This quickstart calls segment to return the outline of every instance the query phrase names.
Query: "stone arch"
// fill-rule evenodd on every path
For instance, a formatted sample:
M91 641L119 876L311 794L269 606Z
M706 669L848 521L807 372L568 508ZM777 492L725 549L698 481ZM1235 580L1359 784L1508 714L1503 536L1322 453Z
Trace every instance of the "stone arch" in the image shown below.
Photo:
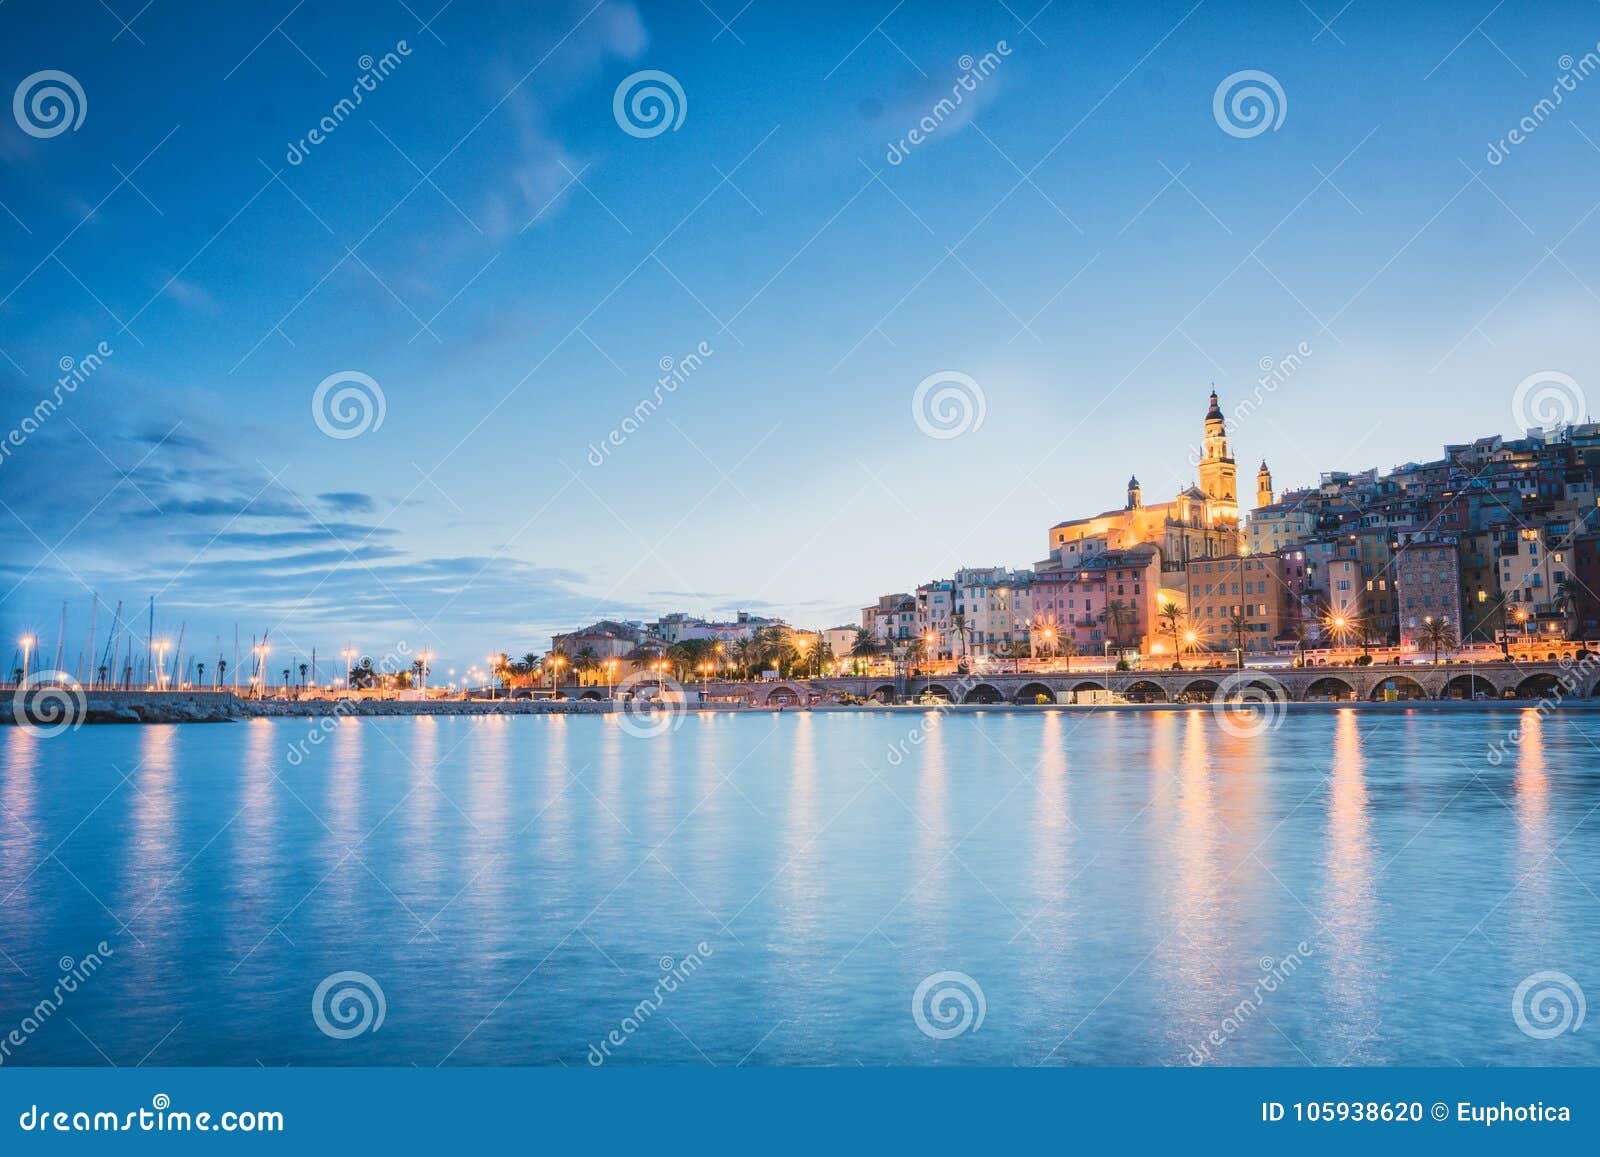
M1107 689L1103 682L1088 680L1084 680L1073 685L1070 690L1074 693L1089 691L1103 691Z
M1370 700L1379 701L1385 699L1385 692L1392 683L1400 700L1428 698L1427 692L1417 680L1403 675L1393 675L1381 678L1376 681L1369 695Z
M1186 684L1175 701L1195 702L1210 701L1216 696L1219 690L1219 685L1216 681L1209 679L1197 679Z
M599 689L591 688L582 692L577 698L581 700L600 700L605 697Z
M1307 688L1304 696L1306 700L1328 699L1347 700L1357 698L1356 688L1344 679L1332 676L1322 676L1313 681Z
M1123 697L1129 701L1141 703L1166 702L1168 697L1161 685L1155 682L1145 679L1141 679L1133 682L1123 689Z
M806 691L791 684L780 684L769 689L763 700L767 706L794 706L803 704L808 701L808 696Z
M1526 677L1516 687L1517 698L1536 699L1562 696L1564 688L1556 676L1547 672L1541 672Z
M1019 688L1014 698L1014 702L1021 704L1035 704L1039 702L1039 696L1045 696L1045 701L1052 704L1056 702L1054 690L1042 682L1029 682Z
M979 683L968 691L961 702L968 704L994 704L1006 702L1004 694L996 687L989 683Z
M919 696L924 695L940 699L949 703L955 703L955 697L947 686L937 683L929 683L922 688Z
M1441 699L1470 699L1477 695L1486 695L1491 698L1500 698L1500 691L1497 685L1482 674L1473 672L1458 674L1447 681L1440 696Z
M882 703L891 703L896 693L892 684L882 684L871 691L867 697Z

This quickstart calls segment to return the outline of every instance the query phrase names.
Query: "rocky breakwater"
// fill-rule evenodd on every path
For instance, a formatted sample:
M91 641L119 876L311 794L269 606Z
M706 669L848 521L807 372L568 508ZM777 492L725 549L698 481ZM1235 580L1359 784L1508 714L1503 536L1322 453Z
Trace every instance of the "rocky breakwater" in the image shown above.
M28 725L45 728L63 728L82 724L224 722L245 718L241 701L229 691L185 691L163 692L87 689L77 685L46 685L16 689L12 694L11 710L0 714L0 723Z

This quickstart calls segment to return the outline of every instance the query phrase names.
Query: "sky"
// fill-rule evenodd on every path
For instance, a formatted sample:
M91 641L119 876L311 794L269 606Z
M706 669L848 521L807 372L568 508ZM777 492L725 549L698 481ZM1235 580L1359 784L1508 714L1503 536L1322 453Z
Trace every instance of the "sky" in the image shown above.
M698 3L277 0L206 14L167 0L11 0L0 8L0 94L18 94L0 124L0 644L35 632L52 662L63 601L70 617L62 662L75 669L95 603L100 642L118 601L201 659L269 631L278 656L430 649L439 668L548 647L550 633L599 618L770 613L811 628L855 621L862 604L967 566L1032 566L1051 523L1121 505L1130 473L1154 502L1187 485L1212 382L1227 410L1245 492L1264 457L1281 489L1320 474L1438 457L1442 443L1519 430L1517 384L1555 371L1592 390L1600 262L1600 76L1587 75L1600 35L1595 4L1161 3ZM26 98L53 85L74 107L64 120Z

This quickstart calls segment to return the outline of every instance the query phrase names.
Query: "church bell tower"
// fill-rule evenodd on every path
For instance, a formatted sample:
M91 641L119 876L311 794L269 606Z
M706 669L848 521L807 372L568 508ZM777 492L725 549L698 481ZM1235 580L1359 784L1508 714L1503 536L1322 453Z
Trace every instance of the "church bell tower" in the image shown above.
M1218 397L1214 388L1209 397L1209 408L1205 418L1205 428L1202 459L1198 468L1200 489L1214 505L1232 509L1233 517L1237 519L1236 464L1230 453L1226 435L1225 419L1220 409Z
M1258 508L1270 506L1274 503L1272 476L1265 460L1263 460L1257 474L1257 487L1256 504Z

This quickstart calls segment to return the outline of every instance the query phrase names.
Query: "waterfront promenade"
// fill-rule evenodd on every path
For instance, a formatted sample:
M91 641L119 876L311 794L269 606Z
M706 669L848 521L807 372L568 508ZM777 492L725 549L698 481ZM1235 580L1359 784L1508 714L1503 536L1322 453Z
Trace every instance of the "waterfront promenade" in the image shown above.
M666 682L637 688L638 698L617 699L604 687L567 686L532 697L523 689L496 697L437 697L422 699L327 697L314 692L288 697L245 697L228 690L137 690L42 687L0 690L12 699L12 711L0 713L0 722L10 724L224 722L263 717L343 717L592 714L674 708L739 710L992 709L1158 710L1237 702L1303 707L1456 709L1502 705L1539 705L1552 709L1600 709L1600 661L1400 666L1041 672L835 677L749 681Z

